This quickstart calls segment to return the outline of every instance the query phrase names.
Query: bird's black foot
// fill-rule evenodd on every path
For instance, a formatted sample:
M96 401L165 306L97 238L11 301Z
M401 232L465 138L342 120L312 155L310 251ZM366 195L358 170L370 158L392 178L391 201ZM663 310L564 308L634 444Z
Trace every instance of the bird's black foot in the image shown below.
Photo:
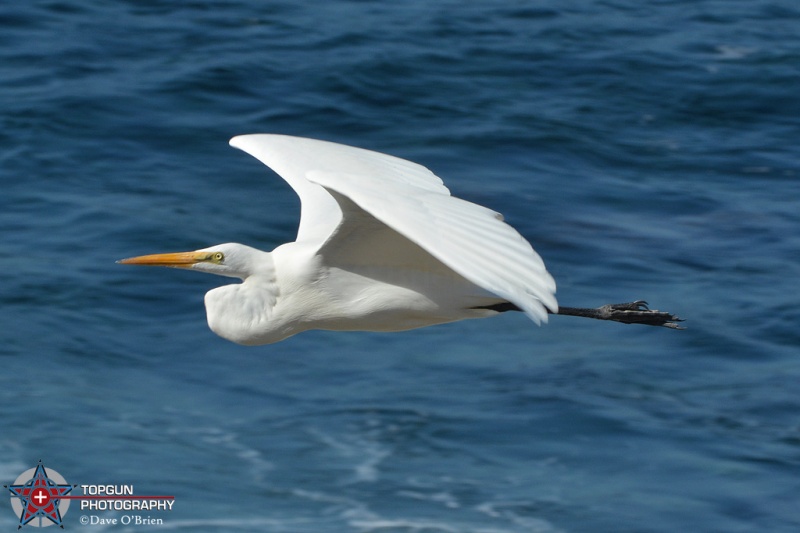
M682 319L670 313L657 310L651 310L648 306L647 302L639 300L633 302L618 304L608 304L597 308L599 319L615 321L628 324L641 324L655 326L661 326L676 329L686 329L678 324Z

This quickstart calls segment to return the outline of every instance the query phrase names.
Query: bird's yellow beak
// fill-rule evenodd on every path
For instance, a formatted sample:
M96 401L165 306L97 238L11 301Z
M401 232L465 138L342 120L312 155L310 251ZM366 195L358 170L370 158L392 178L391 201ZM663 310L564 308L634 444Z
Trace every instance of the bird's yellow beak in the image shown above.
M117 263L124 264L155 266L161 266L177 268L190 268L195 264L211 260L214 254L206 252L180 252L178 253L168 253L147 255L124 259L117 261Z

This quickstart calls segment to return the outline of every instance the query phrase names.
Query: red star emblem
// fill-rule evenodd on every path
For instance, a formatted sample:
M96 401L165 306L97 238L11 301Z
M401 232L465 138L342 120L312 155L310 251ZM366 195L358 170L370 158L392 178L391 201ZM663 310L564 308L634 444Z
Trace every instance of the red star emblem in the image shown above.
M62 519L59 509L60 497L66 495L73 489L73 485L60 485L48 478L46 470L40 460L31 479L24 484L7 486L13 496L20 498L22 505L22 512L20 518L19 528L37 517L48 519L55 524L63 528Z

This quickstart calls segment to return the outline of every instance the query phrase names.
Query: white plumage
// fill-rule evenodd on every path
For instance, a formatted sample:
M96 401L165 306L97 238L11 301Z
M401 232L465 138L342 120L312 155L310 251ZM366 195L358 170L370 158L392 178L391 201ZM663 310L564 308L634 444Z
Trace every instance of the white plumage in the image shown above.
M228 285L209 291L205 299L209 325L216 334L243 345L275 342L308 329L395 331L496 314L509 301L538 323L547 321L547 311L556 312L555 283L531 245L496 212L452 196L439 178L421 165L384 154L323 141L288 136L259 134L234 137L229 143L257 158L285 179L301 199L301 218L296 241L282 245L269 254L240 244L222 244L193 252L142 256L120 262L188 268L243 279L241 284Z

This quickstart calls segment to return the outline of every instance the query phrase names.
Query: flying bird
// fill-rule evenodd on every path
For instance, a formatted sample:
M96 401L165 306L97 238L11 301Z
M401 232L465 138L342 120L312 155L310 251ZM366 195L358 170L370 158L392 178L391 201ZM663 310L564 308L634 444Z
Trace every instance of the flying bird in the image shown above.
M508 311L522 311L536 323L547 322L548 314L583 316L600 319L678 328L679 317L651 309L642 301L591 308L558 307L555 282L530 244L495 211L452 196L439 177L421 165L389 155L320 140L269 134L235 136L229 144L257 158L283 178L301 198L301 216L296 241L281 245L269 253L234 242L188 252L147 255L120 260L124 264L176 267L236 278L242 282L211 289L205 296L208 325L216 334L235 343L250 345L273 343L307 330L400 331L466 319L487 317Z

